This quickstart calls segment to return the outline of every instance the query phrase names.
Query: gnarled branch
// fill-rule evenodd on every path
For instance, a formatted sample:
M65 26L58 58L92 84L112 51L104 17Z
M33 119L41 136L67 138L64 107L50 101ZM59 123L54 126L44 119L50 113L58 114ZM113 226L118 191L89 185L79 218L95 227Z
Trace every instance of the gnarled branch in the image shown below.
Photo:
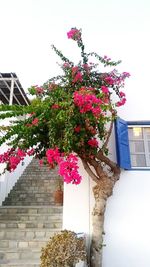
M103 153L101 150L97 153L96 158L100 160L109 166L114 174L116 175L120 174L121 171L118 165L103 154Z
M103 178L104 175L105 177L105 173L99 162L96 161L96 159L90 159L88 160L89 164L93 166L99 178L99 179Z
M99 182L99 177L95 175L93 171L91 169L87 161L86 160L81 158L84 168L89 175L92 179L94 181L97 183Z
M107 148L108 143L112 132L113 126L113 120L111 120L110 127L107 133L107 136L105 142L102 147L102 151L103 150L106 148Z

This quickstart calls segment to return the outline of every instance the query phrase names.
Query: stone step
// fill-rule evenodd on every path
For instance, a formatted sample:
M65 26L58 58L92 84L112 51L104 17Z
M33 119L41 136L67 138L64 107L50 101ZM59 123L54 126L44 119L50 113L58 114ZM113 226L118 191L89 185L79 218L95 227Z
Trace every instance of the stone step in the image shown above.
M46 182L48 183L40 181L38 182L31 180L33 181L29 183L26 181L27 182L18 183L14 186L13 190L19 190L19 189L23 190L21 189L25 190L30 189L34 190L36 189L40 189L40 187L47 189L45 188L49 187L47 188L52 190L57 187L58 182L54 181L56 182Z
M23 202L25 203L30 202L28 203L33 202L37 202L37 204L41 203L46 202L50 203L54 201L54 199L53 195L48 194L48 195L43 196L39 197L33 194L34 195L28 195L30 196L26 195L22 196L17 195L13 197L14 196L10 196L5 199L4 203L7 202L15 203L16 202Z
M38 248L40 249L45 246L48 240L49 239L35 240L8 240L2 239L0 243L0 250L3 249L18 249L31 248L33 249Z
M28 183L26 180L26 182L18 183L14 186L13 190L16 189L17 189L17 190L21 188L22 191L22 189L24 190L28 188L29 190L30 188L34 190L35 189L40 187L45 188L48 186L49 189L53 188L51 189L53 189L57 186L57 182L56 181L54 182L44 182L40 181L38 182L31 180L33 181Z
M60 220L56 220L54 221L46 221L42 222L34 221L27 221L23 222L19 221L10 221L12 222L6 221L0 221L0 229L12 228L16 229L17 228L21 229L32 228L37 228L41 229L46 228L56 229L57 228L61 228L62 224Z
M12 259L11 261L7 260L0 260L0 267L7 267L5 266L12 267L39 267L40 265L40 260L27 260L29 259L21 260L14 260Z
M46 182L44 183L52 181L53 182L59 180L61 180L59 176L59 178L55 176L56 177L52 177L47 175L42 174L42 176L37 174L38 175L33 175L33 174L29 176L28 174L26 175L22 175L22 177L17 181L23 180L25 182L33 182L31 181L36 182L41 182L39 181L43 182L41 181L45 182L44 181Z
M11 240L32 240L36 239L40 240L44 238L44 239L48 239L54 235L54 233L56 233L60 232L62 228L55 230L57 229L45 229L47 228L41 229L34 228L30 229L13 229L10 228L6 229L1 229L0 234L0 239Z
M47 221L47 220L51 221L58 220L62 220L62 214L42 214L42 217L41 214L25 214L27 213L23 214L22 213L20 214L15 214L11 213L13 214L0 214L0 221L6 220L9 221L17 220L17 221L21 220L19 221L27 221L36 220L40 222L41 221Z
M46 213L47 215L47 213L51 214L55 214L62 213L63 207L61 206L50 205L46 206L42 207L44 206L40 206L34 205L36 206L26 206L22 207L18 206L11 206L13 207L9 206L6 207L2 206L0 208L0 214L25 214L23 213L32 214L40 214L42 215Z
M42 183L38 183L40 184L34 183L29 185L29 183L24 183L20 184L16 184L16 186L12 189L15 190L27 191L28 189L35 190L40 189L40 188L44 189L55 190L53 189L57 187L57 182L56 184L44 183L46 184Z
M36 192L29 192L15 191L16 192L12 192L12 193L8 195L8 197L12 196L14 197L18 195L23 198L26 198L27 196L30 197L35 196L33 197L40 198L46 197L48 198L49 196L53 196L53 193L45 192L39 193L41 192L36 193L38 192L34 193Z
M38 204L37 201L33 202L17 201L18 202L7 201L9 202L5 202L4 201L3 206L7 207L8 206L34 206ZM48 202L49 201L45 202L46 201L42 202L40 200L39 204L43 206L47 206L53 204L54 206L55 203L50 201ZM57 207L57 204L56 205Z
M33 187L27 188L26 186L25 191L23 188L19 187L14 189L12 193L11 191L8 195L8 196L15 195L20 193L21 194L27 194L25 193L34 194L41 194L39 193L46 194L53 194L53 192L57 189L56 185L55 187L50 187L46 186L48 187L42 187L40 190L39 187Z
M33 160L26 169L21 177L14 186L0 209L0 267L40 267L41 247L45 246L50 237L62 230L62 215L63 207L59 205L54 204L53 194L58 184L59 177L56 170L50 170L46 167L39 167L37 160Z
M38 204L43 206L46 205L46 206L48 205L55 204L54 202L54 198L52 197L47 199L45 198L36 198L32 197L34 198L28 198L24 199L24 198L19 199L19 198L14 199L12 198L4 200L6 201L2 204L6 206L6 203L8 207L10 204L10 206L14 205L14 206L18 205L18 206L22 205L24 206L31 205L29 206L34 205L38 205Z
M29 168L29 167L22 173L21 178L22 178L26 176L27 179L31 177L31 176L34 177L41 177L41 179L44 175L45 178L50 178L48 179L55 178L60 179L60 176L58 175L58 171L53 172L50 170L38 169L37 167L33 168Z
M1 247L0 252L0 260L16 260L29 259L33 260L35 259L39 260L41 255L41 249L39 248L17 248L7 249L3 248L3 250Z

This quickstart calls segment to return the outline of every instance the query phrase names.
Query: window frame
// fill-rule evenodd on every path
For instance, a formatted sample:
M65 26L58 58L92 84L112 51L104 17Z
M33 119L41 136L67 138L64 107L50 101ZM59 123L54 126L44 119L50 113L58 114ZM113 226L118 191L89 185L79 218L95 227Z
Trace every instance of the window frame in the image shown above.
M141 128L150 128L150 121L127 121L128 128L138 127ZM131 169L129 170L139 170L139 171L141 170L148 171L150 170L150 166L144 166L146 167L142 166L140 167L136 166L132 166L132 163L131 165ZM146 150L144 154L145 156L146 158L147 156ZM144 137L143 139L144 143L146 140ZM147 149L147 145L148 144L144 145ZM130 143L129 145L129 151L130 149ZM131 153L130 151L130 155L131 157ZM150 160L150 159L148 160L149 162Z

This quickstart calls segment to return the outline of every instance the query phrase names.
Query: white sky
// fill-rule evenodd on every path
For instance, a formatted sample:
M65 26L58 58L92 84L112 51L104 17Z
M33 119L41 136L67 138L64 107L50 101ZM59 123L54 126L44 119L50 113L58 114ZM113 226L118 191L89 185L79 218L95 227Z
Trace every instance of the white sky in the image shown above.
M25 90L29 85L37 84L41 84L58 73L58 68L55 62L60 60L51 49L51 44L55 44L57 48L63 51L65 55L73 59L77 60L78 56L78 51L76 47L76 43L67 39L66 33L72 27L82 28L83 36L86 45L87 51L95 51L101 55L107 55L115 60L122 59L121 70L131 72L131 77L128 86L132 92L132 98L136 94L137 90L141 90L141 88L149 86L150 38L150 0L55 0L0 0L0 72L16 72Z

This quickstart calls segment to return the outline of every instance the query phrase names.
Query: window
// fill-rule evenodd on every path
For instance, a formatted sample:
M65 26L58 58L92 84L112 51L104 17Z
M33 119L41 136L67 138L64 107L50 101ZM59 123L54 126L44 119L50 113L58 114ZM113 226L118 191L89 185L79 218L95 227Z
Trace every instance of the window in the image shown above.
M150 167L150 127L146 126L141 127L140 125L138 126L134 125L132 126L128 126L129 145L130 150L131 164L132 167Z
M117 160L119 166L122 168L127 169L150 169L150 122L127 122L119 118L118 117L115 123L116 140L116 144Z

